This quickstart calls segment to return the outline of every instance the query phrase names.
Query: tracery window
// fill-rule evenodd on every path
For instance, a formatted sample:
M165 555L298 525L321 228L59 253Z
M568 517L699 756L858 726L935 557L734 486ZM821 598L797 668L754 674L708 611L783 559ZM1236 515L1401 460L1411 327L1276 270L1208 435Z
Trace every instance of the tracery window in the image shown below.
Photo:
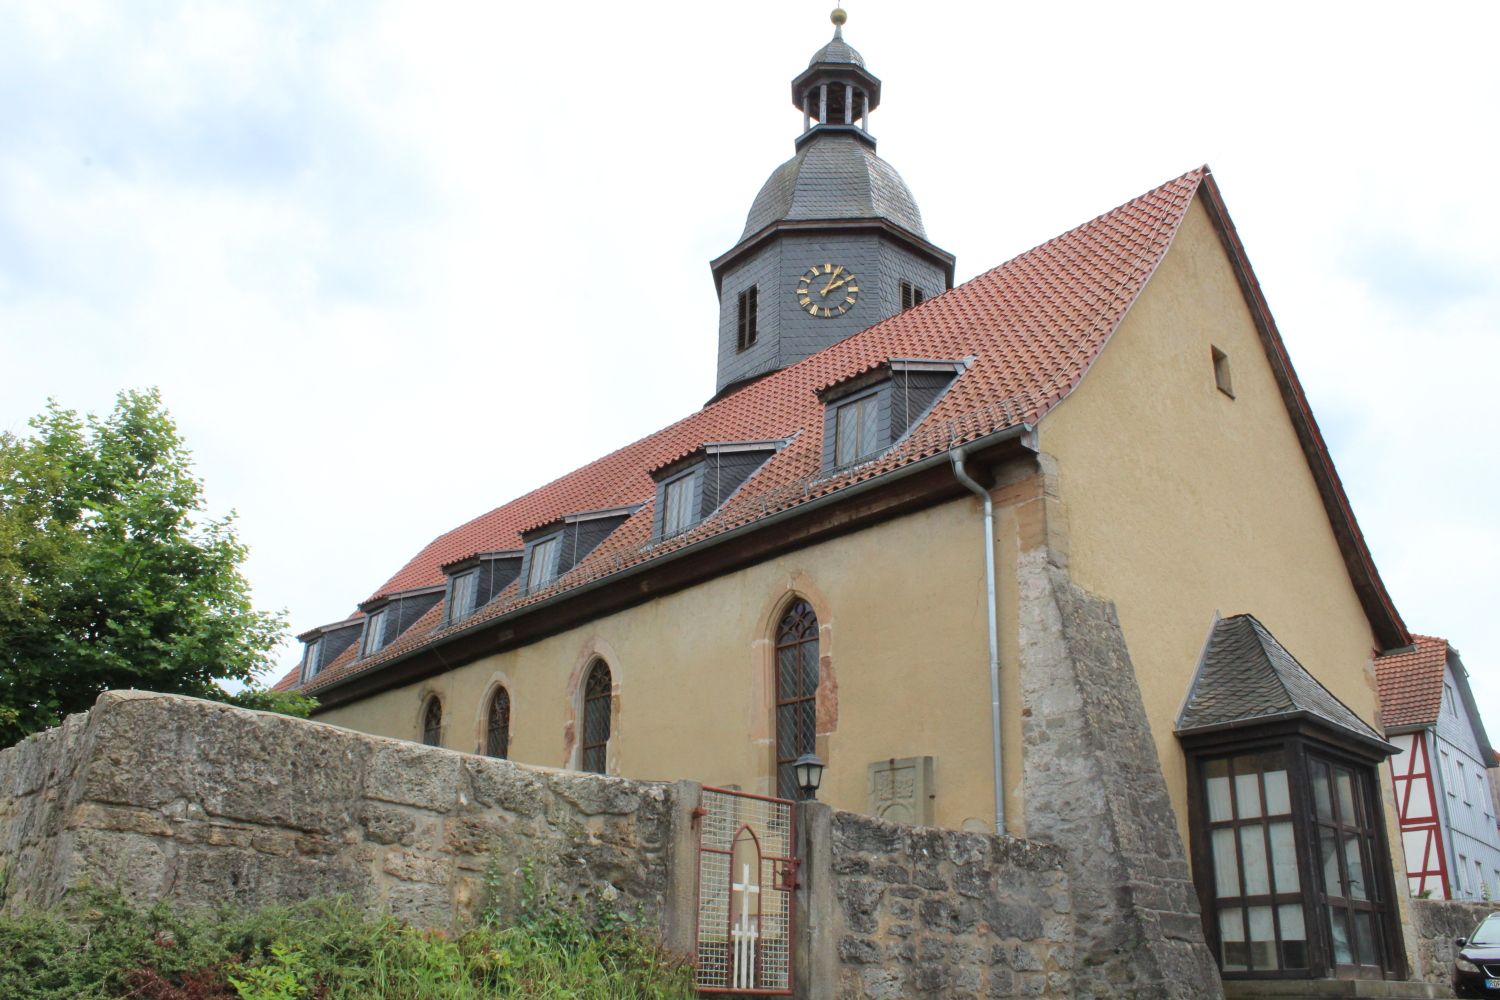
M591 668L585 684L583 711L583 736L581 752L581 766L584 771L602 774L606 772L607 748L611 725L611 702L612 676L607 664L599 659Z
M440 700L434 696L428 701L423 714L422 733L422 742L429 746L441 746L442 714L442 708Z
M800 793L793 766L798 757L816 750L816 694L819 682L819 642L817 616L807 601L799 599L790 605L777 626L775 646L777 795L783 798L798 798Z
M487 756L504 759L509 757L509 735L511 707L510 697L505 687L498 687L491 698L487 718L485 746L485 752Z

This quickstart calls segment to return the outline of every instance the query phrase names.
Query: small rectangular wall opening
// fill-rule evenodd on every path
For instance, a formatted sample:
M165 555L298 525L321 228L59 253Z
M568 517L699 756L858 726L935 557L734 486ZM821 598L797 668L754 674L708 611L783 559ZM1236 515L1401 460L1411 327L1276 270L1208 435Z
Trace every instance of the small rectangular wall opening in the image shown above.
M1218 389L1231 398L1235 398L1229 360L1227 354L1216 347L1211 346L1211 350L1215 381Z
M752 286L739 294L738 302L738 323L737 350L743 352L754 344L757 338L758 302L758 286Z

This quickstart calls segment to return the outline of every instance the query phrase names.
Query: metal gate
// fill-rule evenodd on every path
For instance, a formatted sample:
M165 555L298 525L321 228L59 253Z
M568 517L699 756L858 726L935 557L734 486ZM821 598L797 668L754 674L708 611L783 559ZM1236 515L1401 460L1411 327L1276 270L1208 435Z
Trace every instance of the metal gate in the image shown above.
M699 825L698 913L696 937L696 985L703 994L788 995L792 994L792 942L794 926L794 891L797 887L793 802L715 788L704 788L697 815Z

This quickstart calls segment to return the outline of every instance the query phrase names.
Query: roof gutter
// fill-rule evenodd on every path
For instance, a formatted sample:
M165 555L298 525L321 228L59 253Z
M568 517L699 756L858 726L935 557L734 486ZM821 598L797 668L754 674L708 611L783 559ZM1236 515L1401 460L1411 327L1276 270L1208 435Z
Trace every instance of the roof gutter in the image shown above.
M970 477L964 467L967 446L959 445L948 452L954 474L958 481L981 499L983 507L984 552L989 661L988 665L991 699L992 742L995 832L998 837L1006 834L1001 721L1001 693L999 676L1000 668L997 621L994 522L993 500L990 492Z
M686 545L671 552L588 582L536 602L476 623L444 637L439 644L418 646L364 670L344 675L326 686L307 693L317 696L334 691L357 679L425 654L434 654L440 659L443 644L498 627L541 609L567 602L655 570L660 567L753 533L772 528L796 518L949 463L950 451L945 450L904 466ZM968 454L1021 438L1032 430L1032 425L1023 423L1004 428L961 445Z

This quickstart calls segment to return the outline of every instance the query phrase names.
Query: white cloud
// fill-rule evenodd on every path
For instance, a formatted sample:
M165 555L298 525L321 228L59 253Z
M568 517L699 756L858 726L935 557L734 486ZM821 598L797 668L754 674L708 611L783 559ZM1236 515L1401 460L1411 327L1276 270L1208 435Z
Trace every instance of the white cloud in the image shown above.
M159 384L183 427L217 506L238 506L260 602L289 608L298 629L342 616L431 536L696 408L712 390L716 303L706 261L734 243L755 190L791 149L800 122L787 85L829 31L822 10L800 2L529 5L161 3L0 5L0 427L18 429L51 393L69 405L102 410L119 387ZM1165 4L955 5L915 18L909 3L851 0L848 35L886 85L871 128L919 197L931 239L956 253L964 279L1206 160L1214 166L1387 582L1414 629L1444 632L1465 652L1488 716L1500 720L1499 645L1480 624L1494 602L1496 437L1488 374L1499 360L1500 268L1490 98L1497 90L1492 3L1445 3L1417 14L1393 5L1272 3L1230 10Z

